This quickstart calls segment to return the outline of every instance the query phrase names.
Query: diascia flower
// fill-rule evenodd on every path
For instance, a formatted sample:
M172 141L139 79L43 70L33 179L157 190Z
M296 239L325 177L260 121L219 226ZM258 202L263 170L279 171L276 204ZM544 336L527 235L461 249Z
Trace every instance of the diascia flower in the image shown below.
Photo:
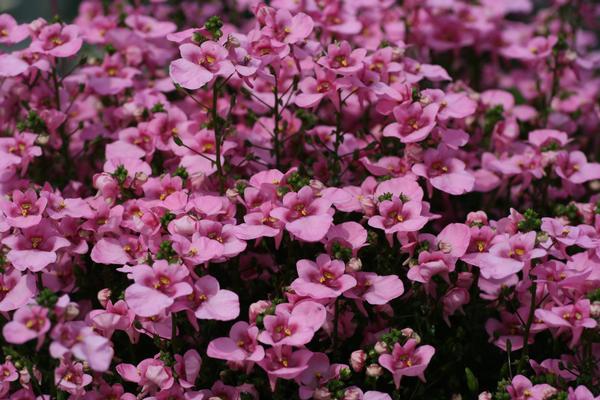
M217 43L212 41L206 41L199 46L187 43L180 46L181 58L171 63L170 70L170 75L175 82L187 89L198 89L213 80L214 76L220 76L227 77L235 72L233 65L227 58L228 54L227 50Z
M336 260L332 260L327 254L322 254L317 257L316 262L308 260L300 260L297 264L298 278L292 282L290 286L297 295L306 296L316 299L324 299L335 298L341 295L343 292L356 286L356 279L350 275L344 273L345 269L345 265L342 261Z
M184 281L189 274L188 268L175 264L170 264L166 261L160 259L151 266L143 264L134 267L130 275L135 283L128 287L125 292L125 300L132 311L143 317L150 317L160 313L172 305L177 298L189 295L193 292L192 287L189 283Z
M333 219L331 215L331 202L324 198L316 198L311 187L305 186L296 193L292 192L287 193L283 199L283 206L273 209L270 213L271 216L285 223L286 230L300 239L309 242L313 242L320 241L327 233L332 223Z
M384 354L380 355L378 360L380 364L392 374L395 386L399 389L402 377L407 376L412 377L416 376L425 382L424 372L431 359L435 353L435 349L430 345L417 346L417 341L413 339L409 339L404 345L397 343L395 344L391 354Z

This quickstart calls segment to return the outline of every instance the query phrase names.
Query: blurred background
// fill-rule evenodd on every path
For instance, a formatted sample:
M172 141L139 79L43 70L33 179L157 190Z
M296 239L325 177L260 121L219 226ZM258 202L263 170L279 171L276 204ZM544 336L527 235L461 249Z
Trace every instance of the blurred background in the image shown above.
M11 14L19 23L29 22L35 18L42 17L48 20L52 18L56 14L60 15L62 19L68 21L73 19L77 14L78 5L82 0L0 0L0 14L7 13Z

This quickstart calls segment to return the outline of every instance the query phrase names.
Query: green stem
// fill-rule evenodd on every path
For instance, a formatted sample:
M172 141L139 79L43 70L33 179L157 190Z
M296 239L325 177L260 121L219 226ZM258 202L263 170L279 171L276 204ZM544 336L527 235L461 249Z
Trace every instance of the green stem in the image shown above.
M218 115L217 108L218 88L216 84L213 87L213 95L211 113L212 111L212 118L213 128L215 136L215 161L219 183L219 190L222 195L225 191L225 177L223 172L223 168L221 158L221 154L222 134L221 129L222 127Z
M524 338L523 351L522 349L521 357L519 361L517 370L520 372L523 370L527 361L529 352L529 341L531 326L534 319L534 315L536 307L536 295L537 283L533 281L530 287L530 292L531 296L529 313L527 322L525 327Z
M278 83L278 79L277 75L274 70L273 72L275 83L273 91L274 95L274 106L273 110L274 114L274 121L273 136L274 144L273 142L275 160L277 169L281 168L280 167L280 160L281 146L280 139L279 135L280 131L279 127L281 118L279 110L279 102Z

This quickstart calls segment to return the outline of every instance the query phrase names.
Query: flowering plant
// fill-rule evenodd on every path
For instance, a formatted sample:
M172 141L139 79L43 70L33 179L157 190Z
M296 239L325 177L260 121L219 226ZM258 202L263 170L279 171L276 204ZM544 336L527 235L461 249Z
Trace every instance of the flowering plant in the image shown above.
M600 400L600 95L599 6L593 2L556 0L539 9L529 0L492 1L288 0L190 1L84 0L74 21L38 19L22 25L8 14L0 15L0 317L0 399L150 399L439 399Z

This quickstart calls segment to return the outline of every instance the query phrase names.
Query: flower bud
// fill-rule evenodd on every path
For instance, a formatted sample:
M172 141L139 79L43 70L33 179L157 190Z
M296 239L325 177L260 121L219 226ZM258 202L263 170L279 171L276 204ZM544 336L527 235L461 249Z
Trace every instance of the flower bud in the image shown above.
M590 306L590 317L596 319L600 318L600 301L594 301Z
M348 262L346 265L346 272L350 273L351 272L357 272L361 270L362 268L362 261L358 258L352 257Z
M483 392L478 396L478 400L492 400L492 396L491 393L486 391L487 392Z
M350 364L352 368L355 372L359 372L364 368L367 356L365 352L362 350L357 350L353 352L352 353L350 359Z
M249 319L252 323L256 322L256 319L258 315L264 312L271 306L271 302L263 300L254 303L250 305L249 310Z
M104 288L99 291L97 295L97 298L100 304L104 307L106 307L108 301L109 301L112 294L111 290L107 288Z
M313 399L318 400L329 400L332 398L331 393L326 387L322 387L316 389L313 394Z
M368 366L366 370L366 375L370 377L378 377L382 375L383 374L383 370L381 366L377 363L373 363Z
M377 354L381 354L380 355L388 352L388 348L386 343L381 341L379 341L375 344L374 349L377 353Z
M67 305L64 316L66 320L71 321L75 319L79 314L79 305L76 303L71 302Z
M342 400L359 400L363 398L363 394L361 390L360 389L355 387L352 387L345 390Z

